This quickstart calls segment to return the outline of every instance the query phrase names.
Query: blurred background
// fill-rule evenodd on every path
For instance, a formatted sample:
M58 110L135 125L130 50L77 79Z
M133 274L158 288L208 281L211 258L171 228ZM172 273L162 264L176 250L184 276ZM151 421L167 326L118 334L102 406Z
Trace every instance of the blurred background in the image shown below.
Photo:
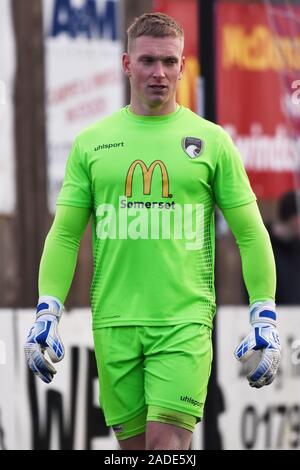
M67 309L61 332L68 352L52 385L47 387L29 374L24 361L22 347L28 328L32 322L38 295L37 286L38 268L45 238L53 220L56 198L63 179L66 161L73 139L81 129L127 104L130 91L121 70L121 56L126 47L126 30L133 18L145 12L158 11L171 15L184 26L187 70L178 90L178 101L204 117L220 124L230 133L241 153L265 223L269 231L277 264L277 300L283 346L283 360L276 382L267 390L251 390L245 379L246 372L234 360L232 351L248 330L247 295L242 277L239 252L221 214L217 211L216 278L218 312L215 324L215 356L204 422L198 426L193 443L194 449L285 449L300 448L300 199L300 0L265 1L261 0L0 0L0 385L0 449L115 449L117 444L98 407L98 387L92 346L89 291L92 272L91 231L87 230L82 241L74 280L66 305Z

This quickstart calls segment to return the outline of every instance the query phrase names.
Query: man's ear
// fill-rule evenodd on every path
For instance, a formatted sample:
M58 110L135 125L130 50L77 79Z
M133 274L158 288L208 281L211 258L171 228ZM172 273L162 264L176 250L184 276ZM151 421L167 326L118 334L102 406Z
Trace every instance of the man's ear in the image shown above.
M178 79L181 80L183 76L185 70L186 60L185 56L182 56L181 63L181 65Z
M128 77L132 76L131 75L130 70L130 57L128 53L126 52L127 53L123 53L122 58L122 66L124 74Z

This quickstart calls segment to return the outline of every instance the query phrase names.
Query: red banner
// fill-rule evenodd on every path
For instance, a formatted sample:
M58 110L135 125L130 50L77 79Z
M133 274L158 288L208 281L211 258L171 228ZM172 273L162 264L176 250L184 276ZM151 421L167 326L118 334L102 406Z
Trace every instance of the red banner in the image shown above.
M300 77L300 56L299 52L300 34L299 24L300 16L300 8L272 7L272 11L262 4L238 4L234 2L219 2L216 7L217 54L216 65L217 93L217 114L218 122L229 131L240 150L253 188L258 198L276 199L284 192L295 187L296 175L299 170L299 140L300 105L294 101L292 84L295 79ZM294 47L297 42L298 48Z

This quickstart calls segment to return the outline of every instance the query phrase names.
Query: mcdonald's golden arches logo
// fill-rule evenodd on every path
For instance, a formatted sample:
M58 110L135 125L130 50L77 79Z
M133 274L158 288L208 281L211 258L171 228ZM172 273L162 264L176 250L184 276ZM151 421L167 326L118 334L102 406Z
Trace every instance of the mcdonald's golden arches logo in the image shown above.
M167 170L165 164L161 160L157 160L153 161L148 169L146 165L142 160L135 160L131 165L128 171L126 179L125 192L126 197L132 197L132 185L133 177L136 167L139 166L141 167L143 175L143 192L145 195L149 195L151 191L152 178L154 170L157 165L160 167L162 179L162 197L166 198L173 197L169 193L169 179Z

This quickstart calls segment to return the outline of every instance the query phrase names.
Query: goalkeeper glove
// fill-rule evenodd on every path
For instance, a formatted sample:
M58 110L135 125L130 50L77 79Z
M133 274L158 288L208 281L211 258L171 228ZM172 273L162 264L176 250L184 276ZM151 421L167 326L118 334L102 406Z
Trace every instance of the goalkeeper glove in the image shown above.
M257 351L261 353L260 361L254 369L246 376L251 387L259 388L272 383L276 375L279 365L281 357L281 349L279 335L276 326L275 302L269 301L265 302L255 302L250 308L250 322L253 328L246 338L238 346L235 351L235 355L236 359L242 362L246 362Z
M30 330L24 347L27 362L30 369L43 381L47 383L51 382L56 371L52 364L46 359L44 353L47 352L52 362L56 363L63 359L65 351L62 343L58 334L58 323L64 309L60 302L54 297L43 296L39 298L37 309L36 321Z

